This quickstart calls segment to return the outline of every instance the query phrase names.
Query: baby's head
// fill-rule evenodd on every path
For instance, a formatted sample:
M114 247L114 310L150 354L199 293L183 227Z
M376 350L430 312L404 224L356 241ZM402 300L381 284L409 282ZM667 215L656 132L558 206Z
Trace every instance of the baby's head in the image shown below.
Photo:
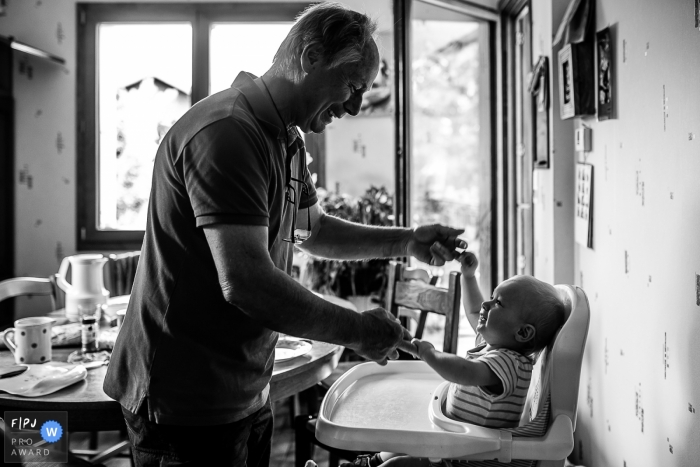
M512 277L497 286L491 298L483 303L477 330L490 346L507 348L527 354L539 351L547 346L564 320L564 305L554 287L531 276L522 275Z

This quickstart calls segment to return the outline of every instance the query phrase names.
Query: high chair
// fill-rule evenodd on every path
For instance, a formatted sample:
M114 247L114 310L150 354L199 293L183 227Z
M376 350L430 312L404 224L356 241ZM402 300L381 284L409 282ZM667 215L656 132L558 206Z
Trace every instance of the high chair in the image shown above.
M542 351L533 370L531 383L519 427L514 429L491 429L449 419L443 411L448 383L422 361L394 361L383 367L372 364L359 364L336 381L322 402L316 429L316 437L327 445L347 450L367 452L386 451L433 459L494 460L507 463L514 459L537 460L537 467L561 467L574 446L573 434L575 427L581 365L588 331L590 315L588 300L580 287L557 284L556 288L565 305L566 321L547 348ZM525 433L539 420L547 420L545 434L531 437Z

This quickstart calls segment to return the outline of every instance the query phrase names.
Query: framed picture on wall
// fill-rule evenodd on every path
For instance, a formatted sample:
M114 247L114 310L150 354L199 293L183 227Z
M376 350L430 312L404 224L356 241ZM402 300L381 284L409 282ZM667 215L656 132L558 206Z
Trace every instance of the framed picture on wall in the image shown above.
M573 63L571 44L567 44L558 52L559 64L559 79L560 101L560 117L564 120L575 116L574 94Z
M612 58L611 45L610 28L605 28L596 34L597 43L598 65L598 88L597 111L598 120L601 121L613 118L612 69Z
M576 163L576 188L575 211L575 241L581 245L589 248L593 248L593 165L582 163Z
M567 44L558 52L559 66L559 81L560 115L562 119L567 119L575 116L596 114L595 100L594 43L592 39L575 44Z
M549 71L548 58L545 56L540 56L531 76L528 89L534 100L535 114L535 147L534 168L549 168L549 121L548 117L549 113Z

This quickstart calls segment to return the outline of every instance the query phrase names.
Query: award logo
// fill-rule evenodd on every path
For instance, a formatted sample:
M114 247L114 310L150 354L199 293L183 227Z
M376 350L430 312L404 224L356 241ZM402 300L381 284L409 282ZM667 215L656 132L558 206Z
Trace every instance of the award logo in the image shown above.
M8 464L17 463L64 463L68 461L67 412L18 411L4 412L5 418L4 462Z

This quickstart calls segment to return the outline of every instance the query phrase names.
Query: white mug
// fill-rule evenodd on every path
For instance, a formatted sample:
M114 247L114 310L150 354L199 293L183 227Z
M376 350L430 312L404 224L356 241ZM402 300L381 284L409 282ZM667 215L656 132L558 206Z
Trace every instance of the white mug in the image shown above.
M51 329L54 319L47 317L32 317L28 318L23 318L15 321L15 327L7 329L3 334L3 339L5 343L14 355L17 364L27 364L42 363L50 361L52 357L51 334ZM9 338L12 334L13 339Z

